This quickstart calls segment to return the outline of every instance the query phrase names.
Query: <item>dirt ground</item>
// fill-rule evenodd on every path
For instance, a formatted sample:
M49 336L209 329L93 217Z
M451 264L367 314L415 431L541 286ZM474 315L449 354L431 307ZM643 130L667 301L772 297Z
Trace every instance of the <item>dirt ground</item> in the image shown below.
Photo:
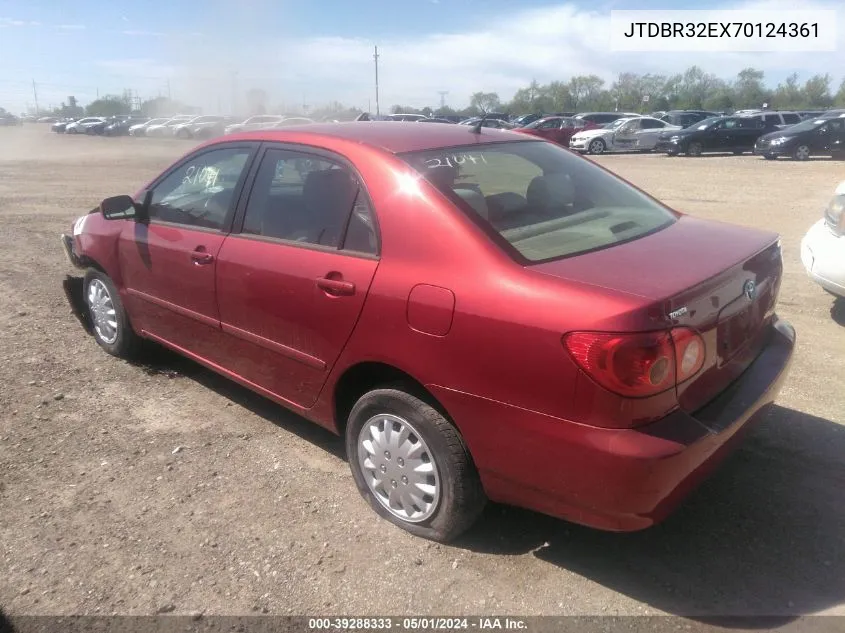
M463 614L705 615L845 613L845 307L807 279L799 259L799 241L845 176L845 163L826 160L770 162L751 157L668 158L656 155L603 156L597 160L680 210L708 218L774 229L782 234L786 269L778 312L797 328L799 345L791 375L774 411L757 427L743 447L668 522L644 532L622 535L602 533L513 508L490 507L478 525L454 546L438 546L413 537L377 518L356 492L339 439L195 365L164 352L145 366L128 364L104 354L69 313L60 282L70 270L57 238L73 220L107 196L132 192L192 146L184 142L59 136L33 123L23 128L0 128L0 604L11 614L134 614L173 613L342 615Z

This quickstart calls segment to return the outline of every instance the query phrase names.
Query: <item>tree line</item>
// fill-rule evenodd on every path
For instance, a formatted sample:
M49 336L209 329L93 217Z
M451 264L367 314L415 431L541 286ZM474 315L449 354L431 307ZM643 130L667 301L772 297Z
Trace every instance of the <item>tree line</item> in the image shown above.
M518 90L510 102L503 102L495 92L476 92L471 96L469 106L459 111L448 107L419 109L398 105L392 107L391 112L443 115L453 114L471 116L486 112L530 113L534 112L623 111L647 112L678 109L699 109L726 112L742 109L767 107L780 110L819 109L845 105L845 78L839 85L836 92L832 92L833 80L829 74L817 74L802 82L796 72L773 88L767 87L763 70L748 68L741 70L733 80L725 80L704 71L699 66L692 66L684 72L674 75L621 73L611 85L596 75L575 76L566 81L553 81L544 85L535 81Z

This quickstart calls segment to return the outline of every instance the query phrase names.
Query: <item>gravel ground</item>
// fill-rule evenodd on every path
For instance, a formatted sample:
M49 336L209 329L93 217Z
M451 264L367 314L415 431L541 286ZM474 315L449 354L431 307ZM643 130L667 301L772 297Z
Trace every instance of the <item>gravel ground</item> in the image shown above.
M411 536L378 519L357 494L338 438L193 364L161 351L144 366L128 364L104 354L69 314L60 284L69 270L57 238L72 220L108 195L132 192L192 146L186 142L58 136L39 125L0 130L0 440L0 606L13 614L153 614L157 612L223 614L456 614L583 615L845 614L845 307L808 280L799 260L799 241L845 175L845 163L819 159L801 163L728 156L693 159L626 155L600 157L596 160L677 208L698 216L778 230L783 236L786 269L779 312L797 327L799 344L791 376L775 408L727 464L663 525L636 534L605 534L520 510L491 506L477 526L454 546L436 545Z

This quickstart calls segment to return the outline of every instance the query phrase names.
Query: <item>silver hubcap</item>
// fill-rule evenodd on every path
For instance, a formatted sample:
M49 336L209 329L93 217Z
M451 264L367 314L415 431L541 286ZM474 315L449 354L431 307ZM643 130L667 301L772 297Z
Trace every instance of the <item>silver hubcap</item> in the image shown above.
M799 146L796 151L796 156L799 160L803 160L809 158L810 151L807 146Z
M428 519L436 510L440 495L440 485L438 471L429 447L412 425L402 418L391 414L381 414L372 417L363 426L358 437L358 460L369 489L384 508L399 519L415 523Z
M603 153L604 146L602 142L597 140L592 142L590 146L590 151L595 154Z
M88 286L87 299L95 331L98 337L107 344L112 344L116 341L118 333L118 324L116 318L116 314L112 299L104 283L98 279L93 279Z

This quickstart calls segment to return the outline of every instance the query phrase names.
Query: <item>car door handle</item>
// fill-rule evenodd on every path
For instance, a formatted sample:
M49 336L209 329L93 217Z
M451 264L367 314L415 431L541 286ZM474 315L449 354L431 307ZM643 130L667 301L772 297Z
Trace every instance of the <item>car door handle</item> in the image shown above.
M203 249L197 249L191 253L191 258L194 263L198 265L204 265L212 263L214 260L214 256Z
M337 279L322 277L316 280L317 286L324 291L329 294L337 296L346 296L353 295L355 291L355 287L354 283Z

